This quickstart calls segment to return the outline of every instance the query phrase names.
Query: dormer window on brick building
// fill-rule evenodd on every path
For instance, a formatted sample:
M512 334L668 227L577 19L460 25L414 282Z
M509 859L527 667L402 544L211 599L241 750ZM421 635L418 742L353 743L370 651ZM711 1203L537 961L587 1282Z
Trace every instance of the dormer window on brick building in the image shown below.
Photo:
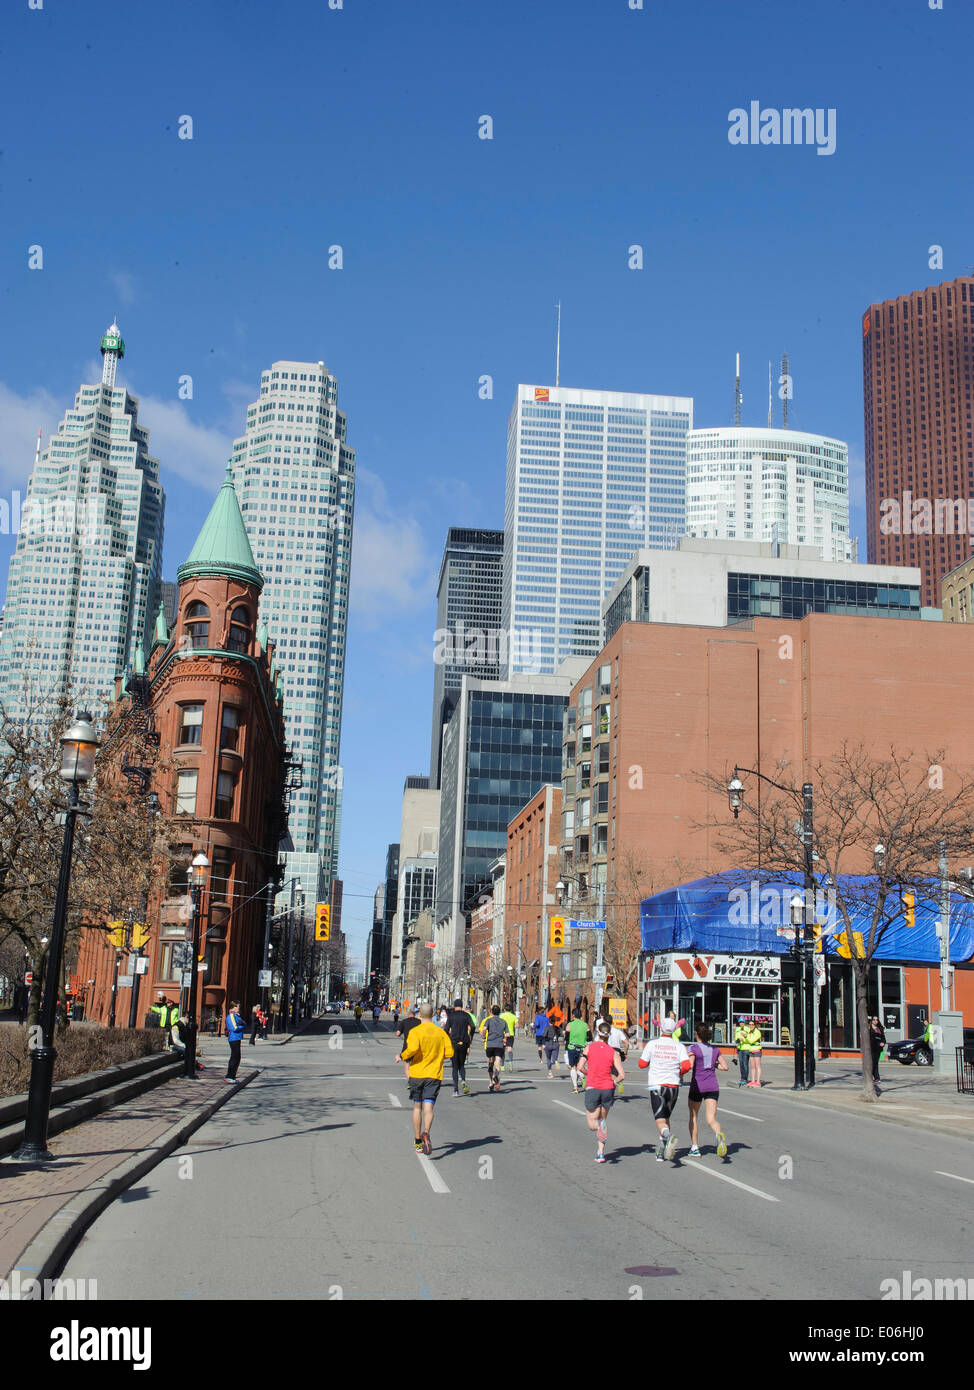
M186 621L185 628L193 649L202 649L207 647L209 642L210 614L207 604L197 601L189 605L185 615Z

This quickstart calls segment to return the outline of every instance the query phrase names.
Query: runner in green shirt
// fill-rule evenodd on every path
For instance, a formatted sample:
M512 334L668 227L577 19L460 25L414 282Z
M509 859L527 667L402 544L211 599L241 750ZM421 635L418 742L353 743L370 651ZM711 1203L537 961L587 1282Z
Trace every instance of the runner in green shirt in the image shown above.
M580 1010L575 1008L567 1030L567 1058L570 1070L573 1087L573 1093L578 1094L580 1090L578 1064L583 1050L592 1037L589 1027L581 1018Z
M517 1025L517 1017L509 1010L502 1012L501 1016L504 1020L507 1028L507 1034L505 1038L506 1066L507 1071L513 1071L513 1051L514 1041Z

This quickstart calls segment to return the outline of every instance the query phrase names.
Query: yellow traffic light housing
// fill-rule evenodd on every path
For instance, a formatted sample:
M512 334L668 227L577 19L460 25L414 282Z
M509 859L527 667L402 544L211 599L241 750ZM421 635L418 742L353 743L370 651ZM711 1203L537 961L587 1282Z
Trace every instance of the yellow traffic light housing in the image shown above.
M552 948L564 949L565 941L565 919L562 915L550 918L550 944Z
M330 937L330 905L318 903L316 907L315 928L315 941L328 941Z

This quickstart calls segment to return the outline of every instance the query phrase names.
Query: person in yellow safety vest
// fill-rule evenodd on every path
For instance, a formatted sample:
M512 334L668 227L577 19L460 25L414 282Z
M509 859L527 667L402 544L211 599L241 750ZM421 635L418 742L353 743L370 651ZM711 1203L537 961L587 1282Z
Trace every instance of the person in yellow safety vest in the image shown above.
M746 1084L750 1087L762 1087L762 1058L763 1036L752 1017L743 1028L739 1045L747 1053L749 1065L753 1062L754 1068L754 1076Z
M748 1029L747 1019L743 1016L739 1016L737 1025L734 1034L734 1043L737 1050L737 1057L739 1068L739 1087L747 1086L749 1080L750 1051L744 1045L744 1036Z
M156 1021L158 1026L168 1031L176 1020L179 1013L178 1006L171 1003L164 995L160 993L155 1004L151 1007L150 1012L156 1014Z

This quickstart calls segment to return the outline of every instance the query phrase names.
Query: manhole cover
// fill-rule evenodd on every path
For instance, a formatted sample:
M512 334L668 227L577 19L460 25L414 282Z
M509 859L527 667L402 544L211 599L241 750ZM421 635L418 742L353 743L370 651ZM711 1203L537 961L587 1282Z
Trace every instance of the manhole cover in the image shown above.
M678 1274L677 1269L670 1267L650 1266L625 1267L624 1272L628 1274L643 1277L654 1277L673 1276Z

